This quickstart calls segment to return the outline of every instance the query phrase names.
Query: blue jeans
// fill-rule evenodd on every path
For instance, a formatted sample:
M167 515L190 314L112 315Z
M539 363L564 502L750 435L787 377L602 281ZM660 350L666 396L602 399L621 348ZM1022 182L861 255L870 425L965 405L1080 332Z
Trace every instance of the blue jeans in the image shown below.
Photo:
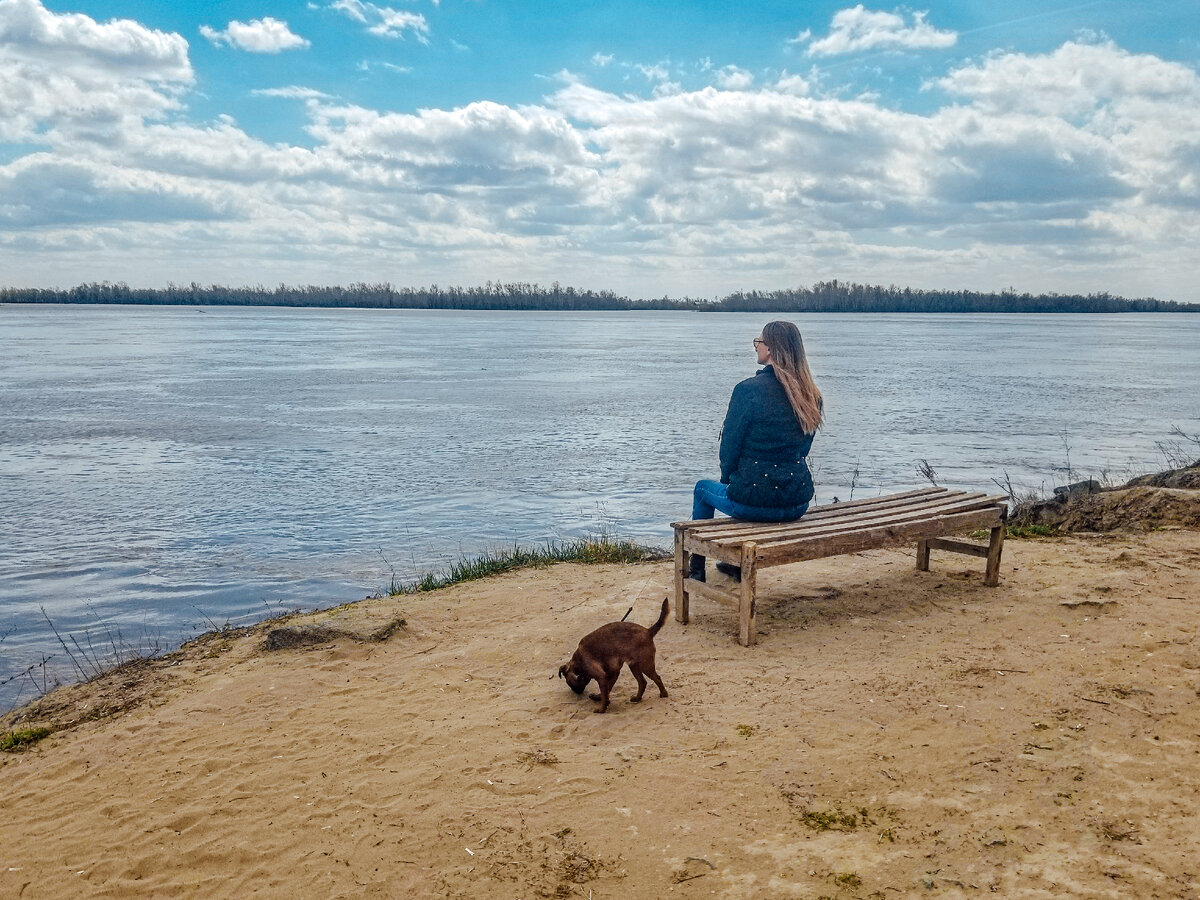
M736 502L728 497L727 485L713 480L700 480L695 484L692 515L692 519L704 519L713 518L716 511L720 511L735 518L755 522L778 522L794 520L802 517L810 504L805 503L795 507L781 508L771 508L750 506Z
M700 480L695 484L692 519L712 519L717 510L738 519L759 522L779 522L801 518L808 509L809 503L787 508L769 508L749 506L729 499L726 485L715 480ZM705 557L693 554L690 558L689 576L704 581Z

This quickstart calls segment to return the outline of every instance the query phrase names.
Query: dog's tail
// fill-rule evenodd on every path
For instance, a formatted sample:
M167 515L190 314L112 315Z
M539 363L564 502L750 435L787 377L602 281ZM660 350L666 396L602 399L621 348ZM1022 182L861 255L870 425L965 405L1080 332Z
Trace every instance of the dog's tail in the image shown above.
M668 617L669 609L669 598L664 598L660 616L657 622L648 629L651 639L656 635L665 623Z

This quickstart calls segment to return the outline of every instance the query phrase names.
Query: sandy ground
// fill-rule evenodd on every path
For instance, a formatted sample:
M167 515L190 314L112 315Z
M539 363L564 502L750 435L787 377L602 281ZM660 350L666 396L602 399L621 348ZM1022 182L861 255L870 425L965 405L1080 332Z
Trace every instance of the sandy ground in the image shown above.
M912 554L885 550L763 572L757 647L737 646L733 610L696 599L690 626L669 620L658 639L659 667L671 696L629 704L634 681L626 671L605 716L553 675L584 633L635 608L632 620L651 623L668 588L671 563L529 570L428 594L367 602L351 613L379 623L401 613L408 625L379 644L336 639L314 648L266 652L262 632L215 637L174 658L51 695L41 716L86 719L19 753L0 754L0 897L856 898L939 896L1200 898L1200 531L1174 530L1007 543L1000 587L981 585L982 560L935 553L931 573L914 572Z

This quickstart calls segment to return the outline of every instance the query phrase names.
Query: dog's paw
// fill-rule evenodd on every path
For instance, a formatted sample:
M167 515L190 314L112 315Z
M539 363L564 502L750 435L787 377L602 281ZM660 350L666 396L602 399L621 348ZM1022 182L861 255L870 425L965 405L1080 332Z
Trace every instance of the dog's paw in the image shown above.
M598 701L602 700L601 694L597 693L589 694L589 698L594 701Z
M636 695L631 697L629 702L634 703L638 703L642 701L642 696Z

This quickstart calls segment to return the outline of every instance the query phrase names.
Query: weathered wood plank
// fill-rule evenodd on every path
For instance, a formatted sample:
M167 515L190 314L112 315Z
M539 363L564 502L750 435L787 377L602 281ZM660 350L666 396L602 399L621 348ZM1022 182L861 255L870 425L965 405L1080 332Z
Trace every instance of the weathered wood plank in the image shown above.
M992 528L990 537L984 582L985 586L996 586L999 582L999 569L1006 529L1006 522L1002 521L998 526Z
M883 548L909 544L919 538L939 537L974 527L991 527L1002 520L1000 511L995 508L941 516L931 520L919 520L902 524L891 524L824 536L822 540L801 539L759 545L757 549L760 567L784 564L869 549Z
M749 532L762 547L782 541L793 541L803 539L814 540L863 528L904 523L977 509L987 512L997 509L1004 497L996 496L962 494L953 500L944 498L934 505L888 512L850 524L810 523L805 520L791 523L788 529L760 526L759 530ZM698 553L735 564L739 564L741 544L748 538L744 536L710 538L708 529L701 527L686 531L685 548L688 552ZM992 518L986 518L980 521L980 527L991 526ZM919 533L914 538L922 538Z
M916 569L919 571L928 571L930 560L930 545L928 540L919 540L917 544L916 561Z
M767 529L751 533L760 545L787 540L814 539L869 527L905 523L973 510L996 510L997 498L984 495L968 495L967 497L945 501L939 504L895 511L887 511L871 517L844 523L806 522L802 519L787 530ZM701 529L695 537L716 549L748 539L747 535L711 537Z
M689 565L689 556L684 547L684 534L682 530L676 529L674 534L675 554L675 619L681 624L686 625L689 620L689 595L686 587Z
M815 530L838 530L854 528L871 521L882 522L894 516L912 517L924 513L935 514L951 506L967 509L989 506L1004 500L1004 496L990 495L983 493L947 492L934 497L919 498L917 502L889 507L860 509L851 516L822 517L814 515L783 523L754 523L731 520L719 520L726 524L694 527L688 532L705 541L737 541L747 539L771 539L784 535L795 536Z
M981 557L988 557L990 546L943 538L931 538L924 542L929 548L971 555Z
M702 597L722 603L737 606L740 599L739 595L726 589L688 578L685 582L685 588L688 594Z
M753 646L756 642L756 589L757 567L757 550L755 542L747 541L741 547L741 576L739 584L739 642L744 646Z
M895 502L939 494L964 492L953 492L941 487L929 487L901 493L813 507L806 513L805 518L819 514L841 512L845 510L880 505L887 505ZM726 523L741 523L741 520L725 517L714 519L686 520L670 523L675 528Z
M696 536L691 532L687 532L685 539L685 551L735 564L740 561L740 543L720 546Z

